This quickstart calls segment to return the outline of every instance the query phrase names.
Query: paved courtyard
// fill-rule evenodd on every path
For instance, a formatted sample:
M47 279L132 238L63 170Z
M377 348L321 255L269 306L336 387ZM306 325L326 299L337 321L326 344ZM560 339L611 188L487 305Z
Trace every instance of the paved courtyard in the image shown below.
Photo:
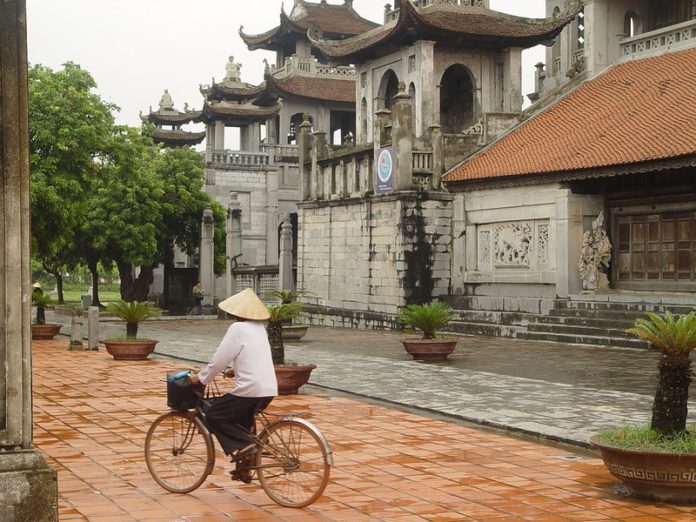
M247 486L230 480L226 472L231 468L219 452L214 472L200 489L189 495L171 495L157 486L147 472L143 454L144 435L153 419L166 408L165 371L187 367L187 363L157 359L140 362L115 362L103 349L96 352L66 352L67 340L60 338L53 341L36 341L33 349L34 381L35 441L58 471L61 520L120 521L345 521L370 520L393 521L504 520L564 521L569 520L684 521L696 518L696 508L657 505L621 498L600 460L587 453L522 440L481 428L466 427L324 393L314 393L277 399L272 406L278 410L301 412L327 434L336 458L331 481L322 499L305 510L284 509L271 503L255 482ZM292 350L293 356L302 355L300 347ZM174 324L165 327L175 336Z
M356 394L384 401L492 426L513 430L586 446L591 436L606 427L649 422L656 381L658 353L652 351L624 348L585 346L483 337L462 337L455 352L446 363L421 363L410 360L399 342L402 337L400 333L312 327L304 340L287 343L286 356L287 361L316 364L310 383L327 389ZM230 323L226 321L167 320L146 322L141 325L142 335L160 340L156 354L188 360L195 366L209 359ZM101 323L102 337L126 330L122 323ZM691 421L696 417L696 403L691 402Z

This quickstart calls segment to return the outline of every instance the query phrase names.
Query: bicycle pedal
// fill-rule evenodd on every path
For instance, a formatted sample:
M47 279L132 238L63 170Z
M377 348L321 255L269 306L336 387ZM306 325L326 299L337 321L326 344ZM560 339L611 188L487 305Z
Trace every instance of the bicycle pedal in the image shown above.
M239 470L235 469L235 470L230 471L231 479L235 481L240 481L246 484L250 484L252 481L251 471L247 470Z

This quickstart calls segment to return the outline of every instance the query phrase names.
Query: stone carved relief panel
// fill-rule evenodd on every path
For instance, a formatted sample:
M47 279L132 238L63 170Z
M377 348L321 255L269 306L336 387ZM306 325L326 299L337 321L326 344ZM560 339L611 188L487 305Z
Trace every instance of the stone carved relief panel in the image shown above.
M537 262L540 265L548 265L550 260L549 250L550 236L549 224L541 224L537 226L536 242Z
M480 230L478 234L478 267L489 267L491 263L491 242L490 238L491 234L490 230Z
M511 223L502 223L494 226L493 243L493 253L496 266L507 267L529 267L533 238L533 224L530 222L513 222Z

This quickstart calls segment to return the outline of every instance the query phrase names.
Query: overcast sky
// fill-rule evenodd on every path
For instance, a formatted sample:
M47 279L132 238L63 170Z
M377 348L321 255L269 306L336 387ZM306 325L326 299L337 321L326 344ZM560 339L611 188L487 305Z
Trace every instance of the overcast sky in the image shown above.
M200 108L203 101L198 89L200 83L208 84L214 76L218 81L224 77L227 58L230 54L243 64L242 80L258 84L263 78L263 58L272 54L265 51L248 52L238 35L238 26L243 25L246 33L254 35L277 26L282 0L27 0L29 61L57 68L67 61L76 62L91 72L98 83L98 92L105 98L121 107L117 122L139 126L138 111L148 112L150 105L157 108L163 89L168 88L178 109L182 109L185 101L193 108ZM492 9L528 17L545 17L544 0L490 0ZM545 59L543 47L525 51L523 65L524 95L533 91L534 64ZM362 16L381 23L386 0L354 0L354 7ZM285 0L286 12L292 9L293 0ZM343 0L328 0L335 5Z

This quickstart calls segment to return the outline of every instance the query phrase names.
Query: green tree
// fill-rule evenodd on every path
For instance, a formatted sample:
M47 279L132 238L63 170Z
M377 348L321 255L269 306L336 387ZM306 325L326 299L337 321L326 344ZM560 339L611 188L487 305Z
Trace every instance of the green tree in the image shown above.
M107 103L95 92L96 83L90 74L73 63L67 62L62 70L56 71L41 65L34 65L29 72L29 121L32 222L32 251L36 260L41 263L45 270L56 277L59 303L63 303L62 284L62 270L74 267L78 261L74 254L76 228L83 219L85 208L85 200L91 181L98 176L101 169L100 160L112 134L114 105Z

